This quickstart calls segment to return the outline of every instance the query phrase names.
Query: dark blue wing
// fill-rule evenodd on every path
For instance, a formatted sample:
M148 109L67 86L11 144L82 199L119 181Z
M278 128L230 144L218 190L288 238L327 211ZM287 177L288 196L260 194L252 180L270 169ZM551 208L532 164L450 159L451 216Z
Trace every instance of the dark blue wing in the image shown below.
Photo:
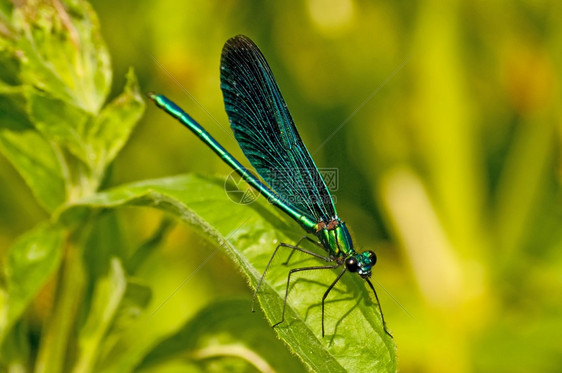
M319 221L328 221L336 216L336 210L328 190L313 160L299 135L269 66L257 46L247 37L240 35L228 40L223 48L221 62L221 85L226 109L234 135L247 158L271 189L275 192L288 204Z

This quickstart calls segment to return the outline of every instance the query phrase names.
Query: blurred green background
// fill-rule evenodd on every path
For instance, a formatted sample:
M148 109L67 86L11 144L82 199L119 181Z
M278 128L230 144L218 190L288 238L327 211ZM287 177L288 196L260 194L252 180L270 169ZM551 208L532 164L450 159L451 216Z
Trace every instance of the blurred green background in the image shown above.
M228 128L218 81L221 47L228 38L241 33L253 39L268 59L300 132L318 166L339 169L339 189L334 192L340 217L349 224L357 246L376 250L379 260L373 278L388 291L378 290L385 316L397 344L401 372L557 372L562 368L562 212L560 153L561 129L562 3L554 1L385 1L319 0L275 2L247 1L122 1L96 0L91 2L99 17L104 37L114 61L114 97L121 89L127 69L133 65L143 91L162 92L180 104L240 160L244 158ZM208 148L156 108L151 106L112 168L109 185L188 172L227 175L230 171ZM187 320L211 300L237 295L252 298L243 278L223 254L213 256L190 282L198 286L181 286L141 331L146 336L160 336ZM208 244L187 227L178 223L167 238L166 243L140 273L154 289L154 305L164 301L210 252ZM0 248L8 247L15 238L47 217L19 176L5 159L0 157ZM161 212L136 209L122 213L130 220L130 237L148 237L160 222ZM136 336L133 331L128 340L134 345ZM40 318L41 304L34 305Z

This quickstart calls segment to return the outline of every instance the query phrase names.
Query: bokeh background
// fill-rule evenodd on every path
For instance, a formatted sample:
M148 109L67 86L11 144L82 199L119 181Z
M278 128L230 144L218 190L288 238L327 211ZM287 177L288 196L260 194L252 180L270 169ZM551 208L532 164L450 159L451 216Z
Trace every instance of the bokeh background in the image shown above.
M126 70L133 65L143 90L164 93L186 109L240 160L244 158L228 128L219 85L220 48L228 38L241 33L255 40L269 62L303 138L319 166L339 169L339 189L334 192L340 217L349 224L357 246L376 250L379 260L373 278L388 291L378 290L385 316L397 342L399 367L402 372L553 372L562 370L562 208L560 154L562 111L560 91L562 59L562 3L555 1L363 1L345 0L269 1L126 1L92 0L114 62L114 97L123 87ZM202 143L150 104L145 116L112 168L109 185L188 172L225 175L231 171ZM233 296L252 297L239 271L222 254L213 256L186 287L181 287L140 333L160 335L182 323L211 301ZM163 301L209 256L210 246L187 226L176 225L159 251L140 273L153 286L155 302ZM5 159L0 157L0 247L4 251L16 237L47 217L19 176ZM125 210L131 237L149 237L163 216L152 209Z

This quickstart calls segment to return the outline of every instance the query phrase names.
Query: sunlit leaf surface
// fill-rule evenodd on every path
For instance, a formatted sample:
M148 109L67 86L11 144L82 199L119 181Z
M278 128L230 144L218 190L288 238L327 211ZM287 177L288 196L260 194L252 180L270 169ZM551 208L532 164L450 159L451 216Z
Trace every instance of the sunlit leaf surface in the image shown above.
M254 288L277 243L282 242L294 242L304 235L299 227L262 200L246 205L237 205L227 197L222 180L188 175L136 183L120 187L84 200L64 213L62 219L71 219L89 209L114 208L125 206L150 206L170 212L197 228L200 232L218 247L226 252L240 267ZM292 285L288 302L285 322L276 328L279 335L302 360L314 370L332 372L362 370L376 372L392 372L396 371L395 348L393 340L384 334L378 310L362 280L346 275L330 296L327 306L326 316L327 334L325 338L321 338L321 322L320 299L327 287L335 278L337 272L324 271L303 276ZM280 320L288 268L277 261L271 269L258 297L266 316L272 324ZM302 257L294 258L294 266L314 265L315 261Z

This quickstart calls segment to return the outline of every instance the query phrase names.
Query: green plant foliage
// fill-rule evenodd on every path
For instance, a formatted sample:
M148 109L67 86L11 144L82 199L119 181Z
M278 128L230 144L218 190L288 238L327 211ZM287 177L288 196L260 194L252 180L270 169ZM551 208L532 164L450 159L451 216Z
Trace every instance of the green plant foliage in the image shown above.
M87 370L95 363L99 346L115 316L127 288L127 281L125 276L125 272L119 260L115 258L111 260L109 271L106 277L101 279L96 282L88 317L84 325L81 329L78 339L78 346L79 352L76 365L77 372Z
M35 130L27 115L25 107L26 103L20 88L7 88L0 96L1 117L0 126L0 149L18 171L32 191L35 197L46 210L52 211L66 200L66 188L63 173L63 165L59 162L58 149L51 144L39 133Z
M0 45L0 60L12 68L11 74L4 76L0 86L2 106L7 109L11 106L20 109L3 111L0 123L0 143L2 151L13 163L42 205L51 211L64 202L95 192L103 179L105 170L125 143L144 110L144 103L138 91L138 84L132 71L128 73L125 92L103 108L111 84L111 70L109 64L109 55L101 37L97 17L86 2L80 0L67 3L67 8L37 1L29 1L12 10L4 25L7 33Z
M55 227L48 224L44 224L23 235L10 249L5 268L5 286L2 290L1 297L0 342L13 325L20 317L40 289L53 275L60 264L65 232L59 227Z
M221 248L241 267L254 288L277 242L294 242L302 236L298 226L266 203L254 203L250 205L236 205L224 193L224 183L220 180L189 175L136 183L91 196L68 209L60 218L64 221L73 221L78 216L88 215L85 209L112 209L127 206L150 206L169 212L197 228L206 237ZM364 369L375 372L391 372L396 370L394 342L384 333L377 307L370 299L368 290L362 281L352 276L345 276L338 290L327 303L327 337L322 339L320 330L321 322L320 301L327 284L335 280L336 272L325 271L315 276L295 283L291 288L286 315L286 322L275 329L280 336L295 353L313 370L338 371ZM272 267L258 297L264 311L271 324L280 320L288 268L281 264ZM315 262L299 257L298 266L310 265Z
M136 78L132 71L127 73L125 91L104 107L111 82L109 55L100 34L97 18L87 2L79 1L46 3L41 1L20 2L18 6L2 1L1 13L0 61L5 68L0 75L0 149L29 187L38 201L51 214L70 200L95 192L102 182L107 168L127 141L144 109ZM145 286L127 277L117 253L106 253L104 261L99 261L100 266L84 268L84 260L90 252L100 248L103 242L92 240L108 227L96 223L99 219L83 217L72 222L72 227L63 227L53 222L52 216L49 222L45 222L24 235L10 248L3 271L4 279L1 290L0 337L2 352L1 363L13 369L36 366L37 371L57 371L72 364L80 371L91 370L97 358L98 349L109 328L119 319L121 324L148 304L150 293ZM32 353L27 336L28 322L25 312L42 290L55 299L46 303L44 311L47 315L42 331L39 351ZM74 349L68 347L75 338L77 352L71 363L68 356ZM83 320L79 320L86 304L92 307ZM113 241L119 236L117 231L112 232ZM49 290L49 283L56 286L56 290ZM36 355L36 362L25 360Z
M183 357L189 357L195 361L202 371L212 371L214 360L237 358L241 366L240 371L248 371L248 366L252 365L259 371L272 371L305 372L304 366L300 365L297 360L291 358L290 353L281 342L267 337L271 332L270 326L258 315L248 312L248 299L237 299L235 300L224 300L212 303L192 318L175 334L161 342L146 356L141 365L137 367L141 372L154 371L159 371L162 365L169 364L170 360L179 360Z
M103 105L110 88L111 78L110 58L106 47L101 37L97 17L88 3L82 0L69 1L62 4L55 2L49 5L39 0L25 1L12 12L9 38L11 42L7 47L17 53L20 70L19 77L23 84L28 84L67 104L93 114L97 114Z
M83 0L0 0L0 372L221 372L294 371L515 372L560 372L562 349L562 168L560 145L562 138L562 1L405 1L309 0L294 2ZM301 135L319 167L339 170L335 202L358 248L375 251L379 260L372 276L394 341L384 335L373 296L362 280L347 273L326 301L326 338L321 338L321 296L334 278L333 271L296 273L290 288L285 322L272 330L271 325L280 319L288 269L319 263L297 252L286 266L287 252L279 252L250 313L252 290L278 242L295 243L305 232L262 199L239 206L226 197L222 179L190 175L164 177L187 172L224 176L231 170L194 136L151 105L144 116L143 91L155 91L174 99L244 164L245 160L228 126L221 94L219 66L223 42L237 34L246 34L259 45L272 68Z
M302 234L298 226L262 200L247 206L234 204L225 193L222 180L189 175L145 181L98 191L108 181L108 169L126 143L145 108L133 70L126 74L124 91L108 101L112 78L109 53L101 36L97 16L84 0L1 2L0 9L0 93L0 149L48 215L45 221L21 236L7 251L0 290L0 371L72 372L171 371L269 371L290 372L312 370L330 372L351 371L396 372L395 343L382 330L380 315L368 289L359 279L347 275L328 299L326 317L327 337L321 338L321 296L336 274L330 271L303 276L292 285L284 323L272 331L270 325L280 319L288 267L275 263L257 296L266 316L251 313L249 299L214 301L187 319L174 321L152 339L138 338L138 343L127 338L138 333L139 325L147 326L166 301L154 298L155 287L141 277L174 227L175 217L196 228L215 251L223 250L239 268L254 288L275 246L278 242L295 242ZM131 222L120 217L131 206L152 208L166 212L152 235L143 241L127 233ZM297 254L292 261L304 265L314 262Z

